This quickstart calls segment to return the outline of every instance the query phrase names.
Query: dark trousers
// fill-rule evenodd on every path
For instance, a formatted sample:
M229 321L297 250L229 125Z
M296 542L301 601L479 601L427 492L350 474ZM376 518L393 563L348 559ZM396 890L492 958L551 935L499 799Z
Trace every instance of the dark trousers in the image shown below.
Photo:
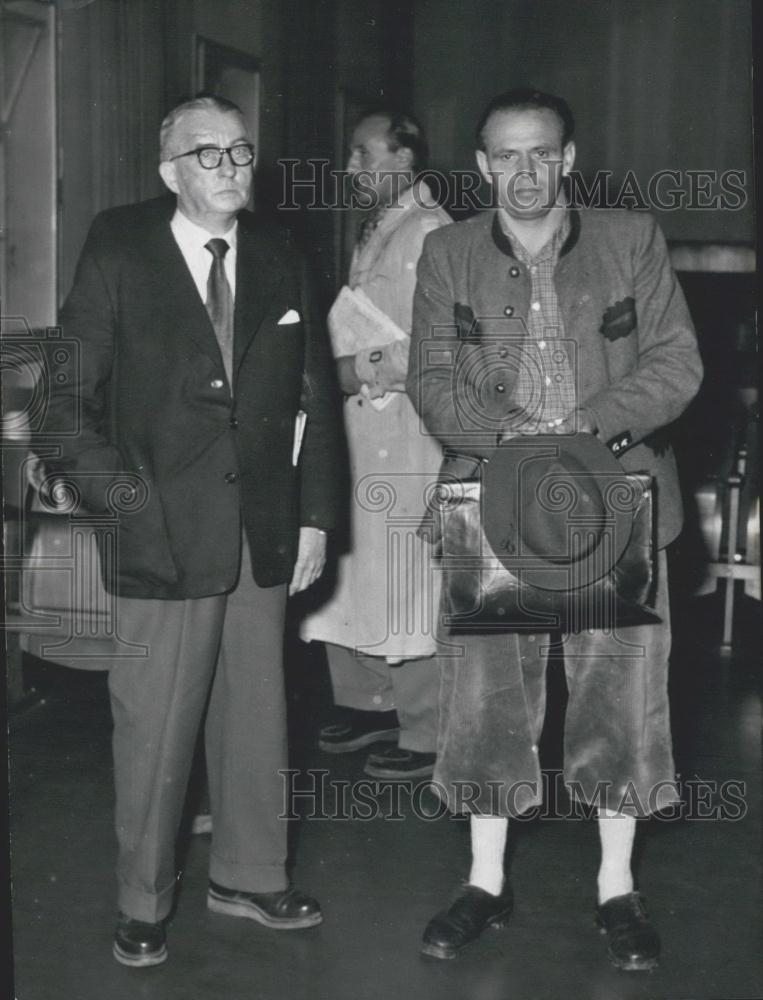
M118 602L120 636L146 647L145 659L117 663L110 670L109 686L114 724L113 747L115 765L118 899L120 911L135 919L153 922L163 919L171 909L176 876L174 852L199 725L209 698L205 729L205 746L213 825L209 878L227 887L263 892L285 889L286 821L277 817L284 812L284 783L278 771L288 766L282 655L286 585L262 589L253 581L248 547L244 543L240 579L233 593L185 601L122 599Z

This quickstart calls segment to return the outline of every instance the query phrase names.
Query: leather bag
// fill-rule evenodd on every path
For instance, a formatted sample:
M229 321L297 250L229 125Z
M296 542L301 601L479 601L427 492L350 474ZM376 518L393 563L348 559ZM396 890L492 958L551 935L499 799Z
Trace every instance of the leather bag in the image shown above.
M536 581L549 571L546 563L534 578L533 558L509 570L488 541L483 524L484 484L478 481L441 484L435 508L440 520L442 567L444 573L443 604L444 622L454 631L575 632L585 629L609 630L621 626L660 622L650 603L653 595L654 575L652 507L654 502L651 476L623 472L619 478L616 501L628 516L628 537L618 545L604 543L602 548L621 553L602 575L587 572L588 582L576 586L574 568L566 573L571 586L540 586Z

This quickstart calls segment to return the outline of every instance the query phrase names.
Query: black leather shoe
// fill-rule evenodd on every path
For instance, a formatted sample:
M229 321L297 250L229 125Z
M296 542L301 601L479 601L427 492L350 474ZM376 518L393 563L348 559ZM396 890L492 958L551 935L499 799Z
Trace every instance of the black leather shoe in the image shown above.
M114 937L113 954L117 961L126 966L139 967L158 965L167 959L166 937L164 923L149 923L131 919L120 912Z
M657 967L660 948L660 940L646 913L644 906L638 891L611 898L597 907L596 920L602 934L606 934L608 939L608 954L613 965L622 970L633 971L649 970Z
M370 754L365 764L364 771L369 776L381 779L402 780L409 778L423 778L432 776L436 761L436 754L404 749L397 747L390 747L385 750Z
M279 929L295 929L311 927L321 923L323 918L319 903L314 899L293 888L269 893L251 893L226 888L210 881L207 902L208 907L211 911L225 915L251 918L268 927Z
M475 886L467 884L462 888L449 908L437 914L428 924L423 935L422 953L439 959L453 959L460 949L477 938L487 926L498 928L505 926L513 909L513 892L508 882L500 895L495 896Z
M336 754L352 752L378 742L397 741L399 733L399 723L396 711L365 711L339 706L334 709L331 720L319 730L319 747L322 751Z

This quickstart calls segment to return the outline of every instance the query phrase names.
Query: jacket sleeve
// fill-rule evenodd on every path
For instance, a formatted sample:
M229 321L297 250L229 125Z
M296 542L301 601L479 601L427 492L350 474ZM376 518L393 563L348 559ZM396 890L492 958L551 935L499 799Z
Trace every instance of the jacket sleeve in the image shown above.
M441 212L419 209L400 226L386 250L384 258L387 265L394 269L391 273L398 312L394 318L405 335L404 339L396 340L371 350L360 351L355 357L355 369L360 381L368 384L377 396L386 391L401 391L398 387L405 384L408 371L413 302L416 285L416 266L420 259L425 236L447 224Z
M302 407L307 416L300 460L300 525L332 530L341 525L348 492L348 470L341 407L341 395L336 378L336 372L327 334L318 305L311 277L305 262L300 258L298 264L299 272L301 307L306 336L305 357L303 376Z
M516 362L517 338L511 335L506 341L494 337L491 349L480 340L479 321L476 317L471 331L455 321L457 305L453 276L448 273L447 259L433 243L430 235L425 241L417 272L418 279L414 298L411 342L406 389L414 406L421 415L428 430L450 451L482 458L495 448L499 435L517 409L513 394L518 370Z
M621 448L636 444L652 432L676 419L684 410L696 393L702 380L703 370L692 322L684 297L670 263L665 239L655 220L649 216L642 216L643 221L633 252L638 342L638 363L634 371L612 383L584 402L595 418L600 437L606 442L618 442Z
M88 508L97 511L110 508L109 493L124 470L122 456L110 436L109 392L115 353L115 337L117 309L114 276L111 282L107 279L108 235L101 216L93 221L79 260L72 288L60 315L63 339L71 344L73 361L65 380L49 379L47 409L40 439L44 445L56 445L57 457L46 458L46 471L62 478Z

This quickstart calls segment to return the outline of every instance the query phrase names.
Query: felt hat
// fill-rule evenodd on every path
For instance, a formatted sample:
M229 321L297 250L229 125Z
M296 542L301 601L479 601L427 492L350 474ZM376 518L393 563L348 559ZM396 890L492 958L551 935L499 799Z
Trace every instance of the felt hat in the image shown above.
M483 529L488 542L502 564L527 584L549 590L577 590L605 576L617 563L628 544L639 496L630 484L620 463L603 443L592 434L580 433L568 436L550 434L519 436L506 442L492 452L483 471Z

